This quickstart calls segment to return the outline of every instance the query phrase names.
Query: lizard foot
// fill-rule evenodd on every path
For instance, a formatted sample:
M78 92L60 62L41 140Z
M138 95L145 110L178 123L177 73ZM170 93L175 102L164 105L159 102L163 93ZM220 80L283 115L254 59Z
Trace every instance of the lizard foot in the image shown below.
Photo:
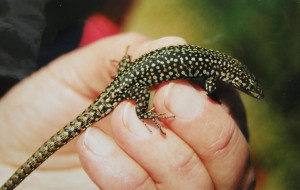
M141 118L147 129L151 132L152 132L151 130L144 121L144 119L151 119L163 135L167 135L166 134L163 130L161 126L161 125L157 119L157 118L161 118L165 119L170 118L175 118L175 116L173 115L166 115L166 113L158 113L154 112L155 107L154 109L154 107L152 108L148 111L146 113L142 114L140 118Z
M152 107L150 110L143 114L142 114L141 118L144 119L148 119L161 118L165 119L170 118L175 118L175 116L173 115L166 115L166 113L157 113L153 110L156 108Z

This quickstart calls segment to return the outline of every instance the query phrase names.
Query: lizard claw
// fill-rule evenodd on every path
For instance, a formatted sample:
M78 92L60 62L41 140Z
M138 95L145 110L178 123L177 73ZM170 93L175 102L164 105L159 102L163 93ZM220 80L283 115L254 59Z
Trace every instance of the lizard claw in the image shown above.
M152 120L155 124L158 129L160 130L161 134L166 135L166 133L162 128L159 122L154 118Z
M156 108L152 107L150 110L145 113L147 117L147 119L163 118L164 119L171 118L175 118L175 116L173 115L166 115L166 113L157 113L153 110Z
M161 118L165 119L170 118L175 118L175 116L173 115L166 115L166 113L157 113L153 110L155 109L154 107L152 108L148 111L145 113L141 115L140 120L141 118L143 122L147 129L151 132L152 132L151 130L144 121L144 119L151 119L163 135L166 135L165 130L164 132L161 126L161 125L157 119L157 118Z

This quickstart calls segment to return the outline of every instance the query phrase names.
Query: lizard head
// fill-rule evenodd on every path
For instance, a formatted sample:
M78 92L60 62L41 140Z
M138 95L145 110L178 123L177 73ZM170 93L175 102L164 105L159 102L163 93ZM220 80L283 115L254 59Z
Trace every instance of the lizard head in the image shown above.
M226 62L227 64L223 66L222 67L220 74L220 80L230 84L238 89L251 96L258 99L262 99L264 97L263 92L254 75L250 72L248 68L236 59L232 58Z

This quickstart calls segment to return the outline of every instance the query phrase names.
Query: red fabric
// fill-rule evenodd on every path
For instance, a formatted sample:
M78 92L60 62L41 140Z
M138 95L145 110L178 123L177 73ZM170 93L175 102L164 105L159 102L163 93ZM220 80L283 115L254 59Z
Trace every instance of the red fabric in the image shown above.
M119 29L117 25L115 24L110 20L104 16L99 14L97 14L92 16L87 19L83 29L83 32L79 46L80 47L84 46L97 40L111 35L116 34L119 32Z

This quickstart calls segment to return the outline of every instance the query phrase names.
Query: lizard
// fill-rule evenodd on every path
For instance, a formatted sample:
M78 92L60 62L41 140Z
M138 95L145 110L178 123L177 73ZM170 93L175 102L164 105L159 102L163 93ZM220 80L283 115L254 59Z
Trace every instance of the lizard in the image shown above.
M146 119L151 119L160 130L163 135L165 133L157 119L162 118L169 118L174 116L168 116L163 113L156 113L153 107L149 111L148 106L150 95L148 88L170 80L185 79L189 80L198 79L205 81L205 88L207 95L213 97L216 90L216 82L219 81L226 83L238 89L255 98L260 99L264 97L262 90L255 77L244 64L232 57L221 52L193 45L178 45L164 47L157 49L145 54L134 60L126 53L119 63L119 67L116 75L112 81L93 103L72 121L46 141L33 155L29 157L27 161L18 168L0 189L1 190L12 190L17 186L32 172L36 169L55 152L84 131L94 123L110 114L121 101L131 99L136 101L136 113L139 119L143 121Z

